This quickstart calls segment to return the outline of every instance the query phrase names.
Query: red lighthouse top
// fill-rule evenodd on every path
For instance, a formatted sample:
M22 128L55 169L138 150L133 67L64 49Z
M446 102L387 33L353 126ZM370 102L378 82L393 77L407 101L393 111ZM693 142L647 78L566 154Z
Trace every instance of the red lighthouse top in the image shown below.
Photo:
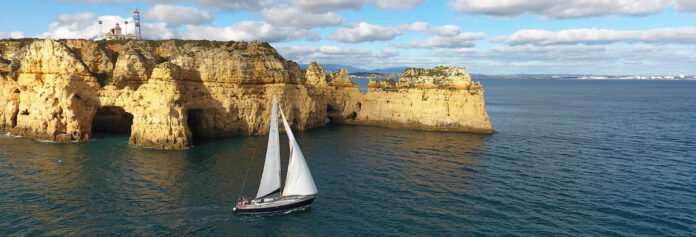
M120 29L120 26L118 22L117 22L115 27L116 29Z

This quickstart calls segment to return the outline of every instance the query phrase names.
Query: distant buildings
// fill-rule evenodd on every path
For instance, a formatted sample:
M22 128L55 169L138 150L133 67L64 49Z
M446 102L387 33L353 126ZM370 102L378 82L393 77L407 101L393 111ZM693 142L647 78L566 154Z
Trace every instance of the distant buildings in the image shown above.
M140 17L140 13L138 9L135 9L132 14L134 26L134 31L132 34L128 34L128 26L129 22L124 20L125 26L125 34L121 31L123 30L118 22L116 22L115 27L111 28L105 35L102 31L102 20L98 20L99 28L99 34L91 39L100 40L134 40L132 39L142 40L142 34Z
M591 76L579 76L574 79L589 80L683 80L692 79L684 75L674 76L667 75L659 76L643 76L639 75L631 76L606 76L595 75ZM696 77L692 78L696 80Z
M120 23L116 23L115 27L110 29L104 36L103 39L108 40L131 40L136 38L133 34L124 34L122 33L122 29L119 24Z

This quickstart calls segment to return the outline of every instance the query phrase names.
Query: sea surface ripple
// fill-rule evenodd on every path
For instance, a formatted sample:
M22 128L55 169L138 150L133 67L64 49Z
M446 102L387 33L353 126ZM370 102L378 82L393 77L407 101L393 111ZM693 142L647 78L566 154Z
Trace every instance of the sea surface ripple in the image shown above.
M363 126L333 125L297 134L320 193L311 209L284 215L236 216L231 211L241 189L246 196L254 195L259 182L265 148L265 137L243 137L201 141L193 148L181 151L164 151L136 148L127 144L128 135L100 134L92 141L74 144L58 144L0 135L0 236L74 235L91 236L227 235L242 236L272 235L289 236L458 236L481 235L548 236L694 236L696 226L696 81L617 81L485 80L487 107L497 133L490 135L402 130ZM245 181L245 173L250 163L252 168Z

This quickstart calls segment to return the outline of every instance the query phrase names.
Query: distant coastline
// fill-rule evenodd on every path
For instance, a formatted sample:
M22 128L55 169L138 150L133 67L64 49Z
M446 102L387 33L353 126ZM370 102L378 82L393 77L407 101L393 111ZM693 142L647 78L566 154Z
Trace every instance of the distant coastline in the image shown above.
M670 75L570 75L548 74L520 74L498 75L474 74L470 74L474 80L487 79L500 79L531 80L643 80L662 80L685 81L692 81L696 80L696 76L692 75L680 75L676 76ZM362 72L357 72L355 73L350 73L351 79L368 79L373 76L379 79L384 76L389 75L395 76L390 73Z
M641 74L631 75L613 75L591 74L536 74L532 73L528 74L501 74L497 75L478 73L470 73L473 80L486 79L533 79L556 80L696 80L696 75L675 74L673 75L667 74L639 75ZM347 68L352 79L368 79L374 77L379 80L383 77L388 75L395 79L407 68L406 66L370 69L366 69L349 65L335 64L326 64L325 69L328 71L336 71L342 68ZM301 69L306 69L309 64L300 64Z
M554 74L523 74L501 75L472 74L472 78L477 79L537 79L560 80L696 80L696 76L690 75L689 76L681 75L673 76L675 75L586 75L568 74L564 75Z

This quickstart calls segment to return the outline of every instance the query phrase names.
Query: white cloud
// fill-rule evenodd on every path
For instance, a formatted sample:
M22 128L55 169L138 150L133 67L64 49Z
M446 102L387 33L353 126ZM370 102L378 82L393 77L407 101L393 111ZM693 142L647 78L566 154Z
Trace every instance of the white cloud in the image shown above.
M358 49L346 48L342 48L335 46L307 47L299 46L295 46L291 47L279 47L278 50L283 56L294 60L300 62L308 62L315 61L320 59L333 58L355 58L366 57L371 55L371 51Z
M551 45L547 46L529 45L501 46L483 50L472 49L465 53L442 50L430 56L442 62L458 62L466 65L474 72L496 74L525 73L591 74L656 75L654 74L675 75L681 73L696 74L692 66L696 61L696 55L690 52L696 50L693 46L677 45L660 45L638 44L627 47L619 45L614 46L600 45Z
M391 9L404 9L411 8L421 3L424 0L289 0L290 4L307 10L319 12L326 12L344 9L358 9L367 4L373 4L380 8Z
M231 10L242 9L251 10L260 9L264 7L268 6L272 4L272 0L174 0L174 2L187 2L196 3L207 7L211 7L220 9L225 10ZM171 0L147 0L150 2L167 3L171 2Z
M338 10L343 9L358 9L368 1L366 0L323 0L319 1L315 0L290 0L290 5L299 7L305 9L318 12L325 12Z
M144 0L144 2L151 4L160 4L183 3L193 3L201 5L207 7L214 8L222 10L256 10L268 6L272 3L272 0ZM58 0L65 2L74 2L92 4L100 4L102 5L107 4L130 3L133 1L131 0Z
M409 48L465 48L474 47L473 41L480 40L485 38L485 34L477 32L462 32L458 26L454 25L432 26L425 22L418 21L411 24L406 24L396 27L373 25L365 22L361 22L355 25L341 28L337 31L329 35L328 39L335 41L346 43L357 43L379 41L387 41L392 39L407 32L423 32L434 35L434 36L427 40L414 40L409 43L402 45L402 47Z
M179 38L180 33L176 29L172 29L170 26L165 23L161 22L154 22L152 23L145 23L141 25L142 30L142 34L143 39L155 39L153 40L162 39L172 39ZM129 25L130 29L127 33L133 33L134 28ZM132 22L132 19L129 19L129 22Z
M402 9L407 8L411 8L421 3L424 0L376 0L374 4L381 8Z
M667 7L675 4L675 0L642 0L638 1L634 0L537 0L533 1L521 0L450 0L450 6L458 12L467 13L483 14L499 16L515 16L527 13L535 14L550 18L575 18L617 14L618 15L637 16L655 14ZM688 5L693 0L676 0L683 5Z
M328 55L341 55L348 56L346 55L362 56L369 55L371 51L365 50L347 48L343 48L335 46L322 46L313 50L316 52Z
M331 26L340 24L343 20L343 17L332 12L317 13L317 12L306 11L300 8L290 7L282 7L274 7L262 10L260 13L267 22L276 26L290 26L304 28L308 28L324 26Z
M67 14L62 14L57 16L54 24L63 25L69 25L75 28L84 28L90 25L95 24L97 19L97 15L91 12L81 12L83 13Z
M343 9L358 9L364 5L372 3L381 8L412 8L424 0L289 0L290 5L304 8L319 12L326 12ZM269 7L275 3L271 0L146 0L146 2L153 3L189 2L198 4L209 7L217 8L225 10L237 9L256 10ZM74 0L77 1L83 1L101 3L110 1L108 0ZM110 2L127 2L130 0L112 0Z
M439 36L455 36L459 35L460 31L460 29L458 26L454 25L442 25L444 26L434 27L430 30L435 34Z
M420 21L418 21L406 26L405 27L405 28L411 31L421 32L425 32L429 30L430 29L430 25L428 23Z
M551 45L547 46L529 45L517 45L513 46L501 45L487 49L465 48L437 48L425 54L417 55L405 55L395 54L391 56L383 57L386 51L396 53L394 49L375 51L328 46L318 47L279 47L278 51L285 57L303 63L318 61L323 64L340 64L370 69L403 66L430 67L443 64L465 66L475 73L498 74L523 73L531 74L538 73L581 74L639 74L647 75L656 74L696 74L693 66L696 61L696 47L689 45L662 45L636 44L631 46L621 45L612 46L602 45Z
M435 52L439 54L448 54L457 53L455 54L470 53L477 52L477 49L475 48L470 47L468 48L435 48L434 51Z
M254 40L272 42L277 42L301 39L314 40L318 40L318 35L308 30L304 30L291 27L277 27L265 22L251 21L243 21L227 27L199 26L189 25L185 26L186 32L183 38L192 39L197 39L220 40L227 41L231 40L238 41L252 41Z
M174 26L188 24L193 25L206 24L212 22L213 16L207 12L198 9L193 7L182 6L166 5L155 5L144 13L145 19L158 21L165 22L169 25Z
M417 39L410 42L401 47L408 48L471 48L475 46L474 41L481 40L485 38L485 34L480 32L463 32L453 36L435 36L425 41Z
M323 64L339 64L348 65L366 68L374 68L389 65L389 63L399 59L399 51L395 49L383 49L379 51L374 51L362 49L344 48L335 46L325 45L326 46L314 47L293 46L291 47L279 47L277 48L280 54L289 59L302 63L308 63L314 61L318 61Z
M676 0L676 4L675 2L676 7L679 11L686 12L696 12L696 1L692 0Z
M522 45L526 44L537 45L579 44L604 44L624 42L627 43L663 43L686 44L696 44L696 27L684 27L680 28L664 28L636 31L621 31L605 29L571 29L554 32L545 30L521 30L508 37L501 37L493 39L493 42L507 43L513 45Z
M459 35L460 31L459 27L455 25L431 26L425 22L418 21L408 25L400 27L405 30L413 31L418 32L427 32L435 35L442 36L455 36Z
M0 32L0 39L13 39L24 38L24 33L19 31L14 31L12 32Z
M177 38L192 39L250 41L256 40L260 41L277 42L293 40L317 40L321 37L316 33L306 29L287 26L278 26L261 21L242 21L226 27L216 27L206 24L194 25L195 21L189 19L166 23L170 19L165 17L157 21L149 20L142 24L143 39L170 39ZM123 18L119 16L98 16L90 12L59 15L49 27L49 31L42 34L41 37L58 39L69 38L82 38L87 39L97 37L100 33L100 27L97 20L102 20L101 32L105 33L118 22L124 29L124 33L134 33L134 26L130 23L126 28L124 21L132 22L132 18ZM186 24L181 27L177 27L178 24Z
M96 14L89 12L82 12L84 13L68 14L62 14L57 16L55 21L49 25L49 32L44 33L42 37L59 39L60 38L91 38L99 35L99 26L97 23L98 18ZM113 25L118 21L122 22L123 18L107 16L102 19L107 25Z
M374 25L365 22L361 22L351 27L342 27L337 31L329 35L329 39L340 42L349 43L359 43L363 42L384 41L391 40L397 36L402 34L401 30L396 27L389 27Z
M376 57L383 58L390 57L394 57L399 55L399 50L397 49L391 49L387 48L389 49L383 49L379 52L374 54Z
M97 37L100 33L105 33L117 23L119 23L123 29L124 33L134 34L134 28L133 24L124 25L124 21L132 22L132 18L123 18L119 16L99 16L90 12L72 14L63 14L56 17L56 21L50 24L49 31L42 34L41 38L66 39L87 39ZM152 22L141 25L144 39L168 39L175 38L177 34L175 30L171 29L164 22ZM101 30L97 20L102 20Z
M75 2L80 3L97 4L110 4L118 1L110 0L60 0L58 1L67 2Z

